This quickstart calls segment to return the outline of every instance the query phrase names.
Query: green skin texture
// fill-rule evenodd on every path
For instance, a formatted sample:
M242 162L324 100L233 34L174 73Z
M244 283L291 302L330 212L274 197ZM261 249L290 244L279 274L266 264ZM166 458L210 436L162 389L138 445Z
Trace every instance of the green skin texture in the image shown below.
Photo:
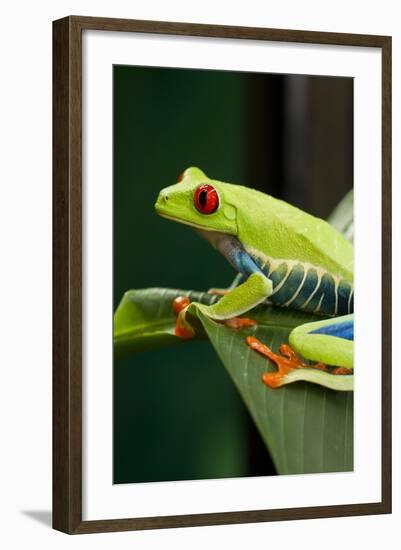
M185 171L180 182L165 188L160 193L155 206L158 215L209 232L217 232L235 236L245 248L252 248L269 257L304 262L320 267L332 274L341 276L353 285L353 246L336 230L325 221L310 215L282 201L250 188L209 179L199 168L191 167ZM305 358L319 362L353 369L353 341L322 334L309 334L313 330L324 325L332 324L353 317L350 315L302 325L291 331L288 344ZM197 309L213 320L223 320L242 315L266 300L273 290L272 282L261 273L254 273L244 282L224 296L214 305L208 306L192 302L181 314L181 323L192 330L185 318L186 313ZM335 375L309 368L294 370L287 375L283 384L304 380L338 390L348 391L353 390L353 375ZM201 214L194 205L194 192L200 184L210 184L217 190L219 197L219 208L212 214Z

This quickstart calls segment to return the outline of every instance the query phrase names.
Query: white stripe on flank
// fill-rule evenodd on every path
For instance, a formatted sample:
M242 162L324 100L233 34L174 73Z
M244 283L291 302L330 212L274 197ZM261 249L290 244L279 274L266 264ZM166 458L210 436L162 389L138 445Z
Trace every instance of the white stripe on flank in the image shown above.
M320 299L318 304L314 310L313 309L313 313L319 312L320 310L321 305L325 294L323 293Z
M315 288L313 292L312 292L310 296L307 300L301 307L301 309L305 309L305 308L313 298L317 291L320 286L321 281L323 274L320 272L316 270L318 275L317 283Z
M282 263L286 263L287 267L287 271L284 277L283 278L270 295L270 297L280 290L287 280L291 272L291 270L286 262L282 262Z
M334 279L335 285L334 293L335 291L335 307L334 314L332 315L337 315L338 309L338 295L339 279L338 281L335 277Z
M352 289L349 296L348 301L348 312L352 311L351 310L350 303L351 305L351 299L353 295L354 291L353 289Z
M292 297L286 302L284 304L283 303L281 307L287 307L296 299L300 292L303 286L307 276L307 272L304 268L304 274L301 282L299 286L296 290Z
M265 268L268 263L269 263L269 268L267 271L266 276L267 277L269 277L271 272L272 265L271 262L267 262L269 261L267 259L266 261L261 267L262 271Z

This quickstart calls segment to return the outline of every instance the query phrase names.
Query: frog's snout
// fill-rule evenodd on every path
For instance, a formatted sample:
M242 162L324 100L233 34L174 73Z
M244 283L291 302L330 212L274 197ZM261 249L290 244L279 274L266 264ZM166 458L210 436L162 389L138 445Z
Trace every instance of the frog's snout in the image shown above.
M169 195L165 191L161 191L163 192L160 192L157 199L156 204L165 204L169 199Z
M182 190L182 183L175 184L160 190L157 200L155 204L155 209L158 214L162 216L177 219L181 221L187 220L191 212L188 203L188 191Z
M167 206L169 198L169 194L167 192L163 191L159 193L157 200L155 204L155 208L158 213L162 213L165 209Z

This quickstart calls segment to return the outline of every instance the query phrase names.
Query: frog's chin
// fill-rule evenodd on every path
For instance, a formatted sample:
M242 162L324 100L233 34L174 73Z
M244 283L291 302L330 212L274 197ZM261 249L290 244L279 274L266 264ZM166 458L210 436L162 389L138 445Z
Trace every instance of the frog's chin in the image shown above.
M244 252L244 248L238 238L234 235L229 234L218 231L212 231L200 229L196 229L196 232L206 239L209 243L225 257L233 266L236 270L237 266L233 262L236 256Z
M227 239L231 239L236 237L231 235L217 230L201 228L202 227L195 227L195 231L202 237L206 239L214 248L219 249L219 243Z
M195 228L198 232L209 233L222 233L221 230L210 228L212 227L207 227L188 221L181 219L183 218L178 218L165 213L157 208L157 212L161 217Z
M157 208L157 213L162 217L168 219L193 227L198 234L204 238L229 261L229 263L233 265L234 269L238 269L235 263L235 258L245 252L244 248L237 236L229 233L225 233L219 230L208 227L207 229L201 225L178 218L165 213Z

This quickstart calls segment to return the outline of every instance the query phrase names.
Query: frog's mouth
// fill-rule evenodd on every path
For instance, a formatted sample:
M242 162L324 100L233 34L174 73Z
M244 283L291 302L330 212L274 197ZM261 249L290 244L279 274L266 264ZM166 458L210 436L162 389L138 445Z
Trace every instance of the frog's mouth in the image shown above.
M156 210L159 216L179 223L185 225L195 228L197 230L202 231L206 233L218 233L221 232L217 230L213 230L212 228L205 229L205 226L191 222L189 222L180 218L174 217L165 213L156 207Z

